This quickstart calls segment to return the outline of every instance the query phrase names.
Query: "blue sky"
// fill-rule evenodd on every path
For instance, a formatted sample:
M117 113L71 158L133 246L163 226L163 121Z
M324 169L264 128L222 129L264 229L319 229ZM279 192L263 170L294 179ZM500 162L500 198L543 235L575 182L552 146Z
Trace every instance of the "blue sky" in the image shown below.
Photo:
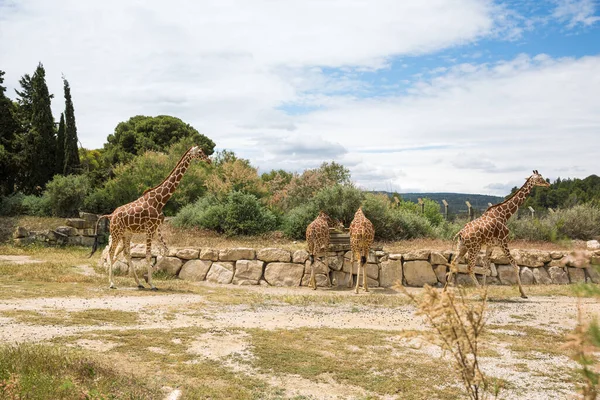
M228 3L208 0L196 4L182 0L137 2L111 0L101 3L31 0L0 0L0 64L11 94L21 75L32 72L39 61L45 65L56 119L63 107L61 74L70 79L81 143L88 148L100 148L118 123L134 115L176 115L213 139L221 149L227 148L248 159L262 172L276 167L299 172L333 159L349 167L357 184L363 188L408 191L468 192L503 195L537 169L548 178L596 175L600 125L600 15L598 2L589 0L525 1L433 0L420 2L315 0L298 1L234 0Z

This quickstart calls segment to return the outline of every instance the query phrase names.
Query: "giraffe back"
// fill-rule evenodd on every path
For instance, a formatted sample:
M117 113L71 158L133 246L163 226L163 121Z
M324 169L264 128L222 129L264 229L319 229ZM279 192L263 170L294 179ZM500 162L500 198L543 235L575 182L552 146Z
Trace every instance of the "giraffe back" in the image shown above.
M355 214L354 218L350 225L349 229L351 246L353 252L357 253L357 252L364 256L368 255L369 249L374 240L374 227L370 220L366 218L361 208Z
M309 224L306 231L306 238L309 254L314 255L322 252L326 252L328 248L330 240L328 217L322 213L318 217Z

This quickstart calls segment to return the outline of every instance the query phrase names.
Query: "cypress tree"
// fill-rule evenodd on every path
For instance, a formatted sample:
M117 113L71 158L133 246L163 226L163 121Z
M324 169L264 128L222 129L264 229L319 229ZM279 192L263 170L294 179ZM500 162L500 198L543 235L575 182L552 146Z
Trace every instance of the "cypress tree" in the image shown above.
M58 172L64 175L65 163L65 122L64 113L61 113L57 134L56 160L56 164Z
M11 194L14 190L17 163L15 155L16 153L16 135L20 126L14 116L14 106L11 100L5 96L6 87L2 86L4 80L3 76L5 72L0 70L0 194L4 195Z
M78 143L77 130L75 120L74 109L70 91L70 87L68 82L63 76L64 88L64 93L66 106L65 111L65 152L64 161L65 159L64 175L71 174L80 172L80 163L78 149Z

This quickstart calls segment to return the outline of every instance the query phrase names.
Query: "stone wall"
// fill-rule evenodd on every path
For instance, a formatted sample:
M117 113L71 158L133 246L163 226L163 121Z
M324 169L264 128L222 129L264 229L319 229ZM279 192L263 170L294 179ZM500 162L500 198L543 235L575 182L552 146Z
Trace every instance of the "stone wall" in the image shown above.
M155 272L159 270L184 280L203 281L225 284L279 286L307 286L310 274L310 264L306 250L289 251L277 248L252 249L248 248L215 249L205 248L172 248L162 257L153 247L152 260ZM370 253L366 266L369 287L392 287L398 280L406 286L420 287L424 285L443 286L451 251L416 250L404 253L389 253L382 250L375 250ZM600 266L600 250L581 251L575 252L528 250L512 250L511 253L520 267L520 273L523 284L563 284L585 282L600 283L600 277L593 265ZM351 262L351 251L330 251L326 258L328 266L317 259L315 267L317 285L323 287L331 285L345 288L356 281L357 264ZM487 284L511 285L516 283L516 272L499 249L495 249L491 256L491 272L481 268L483 253L479 256L475 272L478 279L482 279L485 272ZM133 244L131 250L133 268L145 270L145 244ZM473 284L466 272L466 264L459 264L458 283L468 285ZM128 268L121 253L113 268L117 273L128 274ZM107 267L107 248L102 255L101 262Z
M17 245L26 245L36 243L53 246L60 245L75 245L91 247L94 241L94 234L95 226L98 216L94 214L80 212L80 218L66 218L64 226L60 226L54 229L49 229L37 231L33 231L28 230L23 227L17 227L13 234L13 242ZM102 233L102 225L98 229Z

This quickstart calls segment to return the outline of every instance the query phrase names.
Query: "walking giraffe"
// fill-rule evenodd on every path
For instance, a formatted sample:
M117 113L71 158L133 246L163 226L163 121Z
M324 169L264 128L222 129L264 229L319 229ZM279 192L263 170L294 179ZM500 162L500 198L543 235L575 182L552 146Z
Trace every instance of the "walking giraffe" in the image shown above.
M321 259L328 250L330 241L329 227L337 227L342 224L336 221L335 221L328 216L324 211L320 211L319 216L307 226L306 233L306 238L311 268L311 273L309 281L309 285L313 290L317 290L317 286L314 268L314 259L321 254Z
M162 246L166 249L166 244L159 229L164 220L163 208L176 189L193 159L200 159L210 164L210 160L199 146L194 146L187 151L164 181L156 187L146 190L141 197L134 201L119 207L110 214L101 216L96 223L96 236L90 256L96 251L98 243L98 224L102 218L110 218L109 259L109 288L115 289L112 269L116 256L115 251L122 240L122 250L126 258L129 271L133 271L134 278L139 288L143 290L144 286L140 282L136 272L131 263L130 246L132 235L136 233L146 233L146 256L148 283L152 290L157 290L152 281L151 248L152 239L157 232Z
M535 169L532 175L528 178L523 186L505 201L487 209L482 216L466 224L464 228L454 237L458 239L457 254L451 262L444 290L457 272L457 264L464 255L468 253L468 272L476 286L480 286L473 271L478 253L483 245L486 245L486 251L483 262L486 270L490 272L490 256L494 246L499 246L514 268L516 273L519 290L522 298L527 298L521 285L520 270L508 247L508 241L509 231L507 225L507 221L518 209L535 186L549 187L550 185ZM484 286L486 275L484 273Z
M369 252L370 246L374 240L374 227L370 220L366 218L361 207L356 212L353 220L350 225L349 231L351 248L353 253L353 258L355 258L358 263L357 278L355 293L358 293L360 282L360 271L363 270L363 286L366 292L368 292L368 286L365 266Z

